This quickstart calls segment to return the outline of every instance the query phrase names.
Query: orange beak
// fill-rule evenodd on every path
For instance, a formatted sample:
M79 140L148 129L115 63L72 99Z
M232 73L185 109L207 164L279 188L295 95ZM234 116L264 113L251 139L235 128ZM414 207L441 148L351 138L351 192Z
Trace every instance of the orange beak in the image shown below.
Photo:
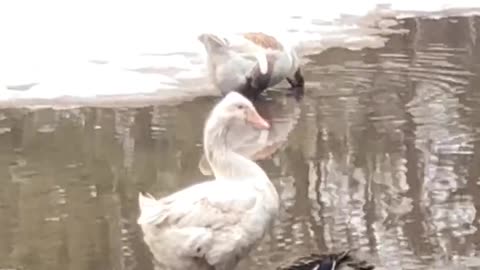
M253 125L255 127L259 129L268 129L270 128L270 124L264 119L259 115L255 109L251 109L253 110L248 110L246 118L246 121Z

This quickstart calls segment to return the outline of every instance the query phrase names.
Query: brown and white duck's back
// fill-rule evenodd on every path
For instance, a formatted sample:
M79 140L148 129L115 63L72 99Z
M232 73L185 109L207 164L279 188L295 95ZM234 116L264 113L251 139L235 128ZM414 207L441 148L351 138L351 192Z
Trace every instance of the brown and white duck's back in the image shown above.
M242 36L246 39L258 46L264 49L266 49L282 51L284 50L284 46L274 37L270 35L260 32L247 32L249 33L244 33Z
M268 87L273 86L277 84L287 77L293 77L295 72L298 70L299 66L298 56L293 48L282 43L275 37L262 32L249 32L242 35L245 39L264 51L267 68L267 74L262 75L269 78ZM261 72L261 68L253 71L254 75L252 76L262 76Z
M293 48L284 44L273 36L260 32L249 32L228 38L223 38L210 34L203 34L198 38L205 46L207 52L209 71L211 77L211 81L224 93L231 91L238 91L245 94L252 91L258 94L267 88L276 85L286 78L292 87L303 87L303 78L299 70L299 63L297 54Z

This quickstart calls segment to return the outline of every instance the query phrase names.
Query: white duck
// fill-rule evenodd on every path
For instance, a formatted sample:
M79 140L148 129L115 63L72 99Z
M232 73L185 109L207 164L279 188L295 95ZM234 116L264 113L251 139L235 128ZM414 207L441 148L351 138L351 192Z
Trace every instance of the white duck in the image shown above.
M232 90L240 92L246 96L254 98L267 88L275 85L286 79L292 87L298 89L304 87L304 79L300 67L300 62L294 48L289 47L281 43L275 38L269 35L260 33L244 33L237 39L224 39L212 34L201 34L198 39L203 43L207 53L207 62L210 78L213 84L224 94Z
M138 221L144 233L144 239L158 263L162 265L162 269L189 270L205 269L212 270L233 270L240 260L245 257L262 238L272 225L279 211L279 198L275 188L262 168L247 158L232 151L225 139L233 125L252 125L262 129L268 129L269 125L258 113L250 101L238 93L232 92L227 95L215 106L207 120L204 129L204 152L216 179L194 185L158 200L150 196L139 195L140 213Z

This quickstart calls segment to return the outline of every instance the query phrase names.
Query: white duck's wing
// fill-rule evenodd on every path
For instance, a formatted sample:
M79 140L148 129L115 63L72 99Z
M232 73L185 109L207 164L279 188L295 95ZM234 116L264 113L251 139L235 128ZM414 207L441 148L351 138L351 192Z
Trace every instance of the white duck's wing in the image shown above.
M197 184L156 201L152 196L139 194L139 201L141 214L138 220L138 224L159 224L164 223L177 226L210 226L214 223L220 224L226 222L226 218L233 218L229 223L233 223L240 219L240 215L251 208L255 204L256 198L251 188L240 183L231 181L216 180Z
M177 246L181 254L189 256L203 257L212 265L217 263L233 252L241 245L246 246L244 238L232 234L242 231L242 222L246 221L246 217L256 204L256 198L254 188L232 181L216 180L195 185L159 200L139 194L139 200L141 212L138 222L142 227L146 224L153 225L154 230L170 229L182 236L182 243Z

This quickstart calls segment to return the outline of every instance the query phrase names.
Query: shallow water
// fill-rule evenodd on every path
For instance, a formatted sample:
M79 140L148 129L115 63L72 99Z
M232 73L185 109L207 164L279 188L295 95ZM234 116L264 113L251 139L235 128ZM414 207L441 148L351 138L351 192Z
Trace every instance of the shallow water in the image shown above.
M275 184L282 198L283 210L278 224L239 269L273 269L275 265L291 257L313 251L329 251L353 248L382 269L480 269L480 211L480 140L480 17L452 17L441 19L406 19L396 28L409 29L408 33L389 36L385 48L356 51L334 48L310 57L305 73L308 84L303 98L299 100L285 95L286 84L271 90L265 100L256 104L260 112L273 123L272 132L266 137L252 139L255 156ZM218 97L201 97L169 106L160 105L131 108L101 108L85 107L65 110L41 109L1 109L0 115L0 269L127 269L144 270L153 269L152 258L136 224L138 191L146 191L161 196L208 177L201 174L198 165L202 153L201 136L203 121Z

